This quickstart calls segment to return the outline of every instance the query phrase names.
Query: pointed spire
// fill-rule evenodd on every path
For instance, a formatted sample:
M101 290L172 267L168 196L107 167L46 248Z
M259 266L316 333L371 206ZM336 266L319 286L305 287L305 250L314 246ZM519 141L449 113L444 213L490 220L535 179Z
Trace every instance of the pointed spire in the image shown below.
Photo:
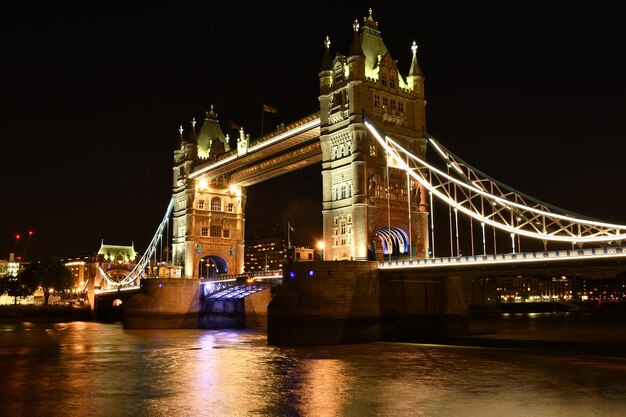
M364 56L364 55L359 34L359 23L355 18L353 25L354 32L352 42L350 49L349 56Z
M418 46L414 40L413 43L411 47L412 53L412 60L410 69L409 74L409 76L421 76L422 74L417 58L417 54Z
M372 14L372 9L370 6L369 11L369 17L363 19L364 21L364 26L366 26L376 30L378 30L378 22L374 21Z
M214 107L212 103L211 106L210 111L206 112L206 115L205 120L208 119L218 120L218 116L217 113L214 112Z
M322 71L328 71L332 70L332 63L330 57L330 50L329 52L331 42L330 41L329 36L327 35L324 41L325 48L323 57L320 69L320 73Z
M180 125L178 130L179 132L179 136L177 145L180 147L185 141L184 137L183 136L183 129L182 125Z
M195 117L193 118L192 119L192 127L189 134L188 139L189 142L196 142L197 138L196 137L195 125L196 125Z
M424 79L417 57L417 53L418 47L415 41L414 41L411 47L412 53L413 54L412 59L410 70L407 78L407 82L409 89L414 91L419 97L423 98L424 94Z

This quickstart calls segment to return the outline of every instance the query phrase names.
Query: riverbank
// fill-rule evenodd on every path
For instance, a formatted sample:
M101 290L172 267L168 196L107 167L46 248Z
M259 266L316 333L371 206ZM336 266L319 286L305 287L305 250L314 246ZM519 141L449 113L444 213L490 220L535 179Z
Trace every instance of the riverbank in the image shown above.
M0 308L0 321L25 321L48 322L90 321L92 320L90 307L56 306L22 305L2 305Z

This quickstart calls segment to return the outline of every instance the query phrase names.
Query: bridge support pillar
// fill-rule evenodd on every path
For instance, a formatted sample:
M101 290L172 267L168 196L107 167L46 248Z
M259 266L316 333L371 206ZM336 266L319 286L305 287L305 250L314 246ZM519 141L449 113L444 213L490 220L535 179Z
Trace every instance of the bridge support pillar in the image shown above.
M377 263L364 261L315 261L286 263L283 268L283 285L268 305L268 343L274 345L307 345L334 344L375 341L379 339L379 293Z
M378 270L378 262L354 261L291 262L284 266L283 285L268 305L268 343L274 345L315 345L353 343L377 341L431 341L452 336L467 335L469 328L468 309L464 299L463 278L455 276L428 277L404 270Z
M198 322L200 279L171 278L167 279L159 278L157 279L140 279L141 293L134 296L124 304L124 328L133 329L161 329L198 328Z
M381 299L381 340L388 341L425 341L442 339L447 337L465 335L469 332L469 325L468 308L464 298L463 279L458 276L425 277L413 272L408 273L398 270L392 271L380 271Z

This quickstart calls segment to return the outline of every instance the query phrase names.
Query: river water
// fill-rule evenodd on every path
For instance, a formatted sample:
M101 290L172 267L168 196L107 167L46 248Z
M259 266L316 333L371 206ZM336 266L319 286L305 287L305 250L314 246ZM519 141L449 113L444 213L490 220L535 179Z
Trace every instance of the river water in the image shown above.
M541 353L520 349L503 349L396 343L375 343L317 347L268 347L265 330L124 330L122 325L91 322L63 323L0 323L0 416L278 416L508 416L626 416L626 357L614 357L565 355L554 352Z

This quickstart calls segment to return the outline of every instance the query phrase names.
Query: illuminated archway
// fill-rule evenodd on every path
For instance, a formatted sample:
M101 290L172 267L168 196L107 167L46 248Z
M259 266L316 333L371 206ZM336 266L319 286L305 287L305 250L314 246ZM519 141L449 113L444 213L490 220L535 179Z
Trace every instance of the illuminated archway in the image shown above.
M218 256L213 255L209 255L204 257L200 259L198 266L198 275L202 278L209 278L217 275L226 274L228 270L226 261L222 258Z
M408 237L404 230L396 227L385 227L377 230L375 234L376 238L378 239L383 250L383 255L396 255L407 254L409 251L409 242Z

